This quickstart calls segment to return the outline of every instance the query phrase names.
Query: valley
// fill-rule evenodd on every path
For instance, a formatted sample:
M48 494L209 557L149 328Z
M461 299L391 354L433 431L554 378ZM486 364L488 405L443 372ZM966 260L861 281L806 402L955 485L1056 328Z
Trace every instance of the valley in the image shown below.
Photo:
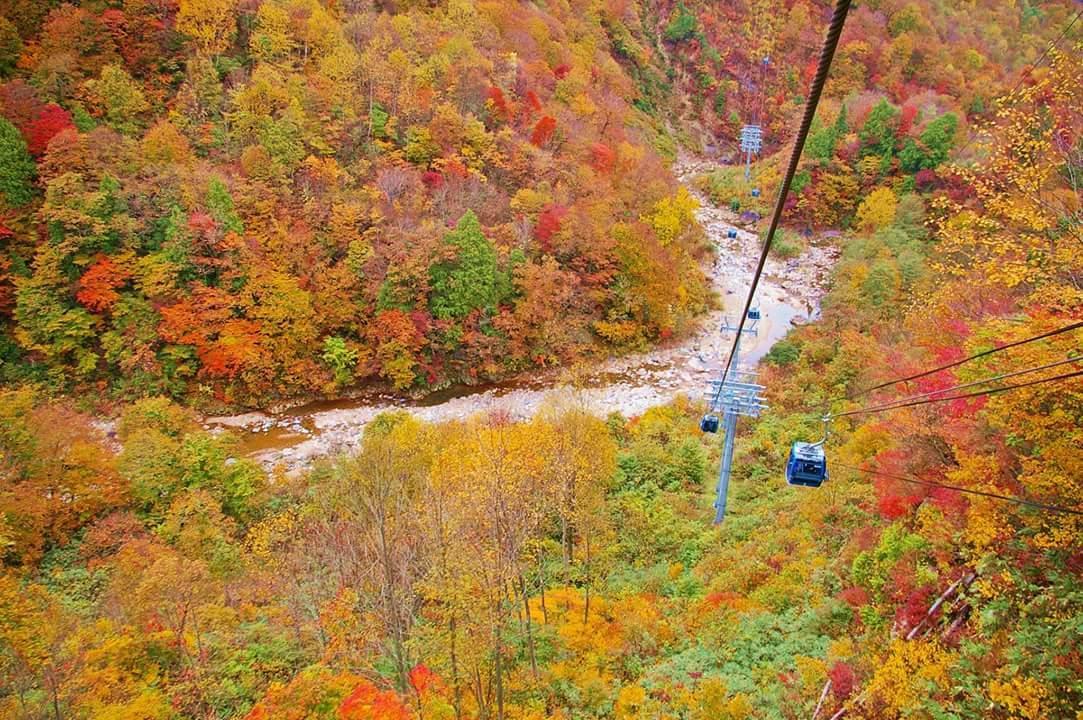
M528 419L553 396L571 396L575 403L601 418L616 412L629 418L681 395L699 399L708 381L720 375L722 361L730 348L732 335L719 332L727 318L732 322L741 308L761 241L753 226L744 225L730 210L716 207L692 186L693 178L717 166L713 163L683 154L674 165L674 173L701 205L695 215L716 251L712 265L704 269L723 308L708 314L692 337L652 351L564 369L552 370L490 386L458 388L429 396L417 402L376 394L353 399L319 401L277 414L258 412L204 418L205 426L238 430L243 432L238 451L271 469L279 465L296 473L321 457L357 449L365 425L382 412L401 409L426 422L464 420L475 414L495 413L516 421ZM783 261L771 257L758 296L762 316L757 335L742 342L742 362L753 366L794 326L816 318L820 297L838 251L826 239L813 240L799 257ZM738 231L735 240L726 237L729 229Z
M1083 701L1083 241L1083 6L1072 0L835 0L0 0L0 719L36 720L1079 720ZM763 385L736 424L705 422L704 390L730 363L728 333L747 300L760 312L755 335L742 338L739 366ZM725 515L715 515L720 475L728 478Z

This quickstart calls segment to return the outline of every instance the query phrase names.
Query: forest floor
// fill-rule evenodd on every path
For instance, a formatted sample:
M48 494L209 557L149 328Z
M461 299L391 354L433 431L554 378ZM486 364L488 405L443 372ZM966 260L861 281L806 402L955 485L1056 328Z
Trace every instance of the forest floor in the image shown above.
M716 207L692 186L694 178L717 167L712 161L682 154L672 168L676 176L702 204L696 216L717 250L712 266L705 268L723 307L707 315L694 334L647 352L619 357L576 368L545 371L494 385L455 388L415 401L384 395L315 402L276 414L257 412L205 418L208 428L231 428L243 431L240 451L270 468L281 465L287 472L301 470L322 456L350 450L358 445L363 427L382 411L404 410L428 422L464 419L479 413L501 413L512 419L528 419L548 403L575 403L601 416L616 412L632 417L681 395L702 397L708 382L722 372L720 366L732 342L732 335L720 331L724 321L737 319L760 251L760 235L728 209ZM829 272L838 256L838 249L826 238L813 238L801 256L788 260L769 258L757 295L762 316L757 335L742 342L741 364L756 363L793 325L815 317ZM731 227L738 231L735 239L726 238Z

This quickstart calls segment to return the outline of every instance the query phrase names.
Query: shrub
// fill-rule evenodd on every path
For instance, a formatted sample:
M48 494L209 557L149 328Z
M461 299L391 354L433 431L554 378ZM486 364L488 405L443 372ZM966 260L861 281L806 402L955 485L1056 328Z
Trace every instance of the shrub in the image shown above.
M697 34L698 28L698 24L695 15L691 13L683 3L678 5L676 10L664 32L664 36L666 40L674 43L684 41Z
M805 245L801 238L795 233L779 229L772 243L771 250L772 254L781 259L791 259L800 255L805 250Z

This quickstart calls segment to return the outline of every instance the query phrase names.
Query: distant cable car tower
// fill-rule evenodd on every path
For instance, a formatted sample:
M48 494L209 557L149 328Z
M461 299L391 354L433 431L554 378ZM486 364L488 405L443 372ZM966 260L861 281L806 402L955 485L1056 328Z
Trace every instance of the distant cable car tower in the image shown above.
M718 431L720 424L718 415L722 415L721 425L724 430L723 453L720 469L716 500L714 506L716 511L714 523L721 524L726 512L729 480L731 475L737 416L742 415L756 417L766 408L761 394L765 387L754 383L755 372L738 370L740 347L739 340L735 347L730 371L725 378L709 382L706 394L708 401L708 411L701 421L701 431L714 433ZM750 308L742 334L758 335L757 327L761 316L759 308ZM726 320L721 328L723 332L735 332L738 328Z
M740 139L740 149L745 154L746 164L746 180L750 179L750 168L752 156L759 153L762 147L762 128L758 125L749 124L742 127Z
M763 57L761 65L761 78L758 90L758 102L755 109L753 122L742 127L740 138L740 150L745 154L746 168L746 181L750 179L750 166L753 155L758 155L762 148L763 133L761 125L759 124L764 98L763 86L766 81L766 72L770 61L770 57Z

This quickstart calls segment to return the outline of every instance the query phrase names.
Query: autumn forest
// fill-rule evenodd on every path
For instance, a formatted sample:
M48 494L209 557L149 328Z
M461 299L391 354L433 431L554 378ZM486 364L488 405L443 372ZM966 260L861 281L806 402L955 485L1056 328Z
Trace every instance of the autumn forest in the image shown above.
M754 364L766 409L738 423L726 520L711 524L724 435L700 431L707 405L697 376L727 365L719 318L740 309L757 258L730 239L765 239L834 4L818 0L0 0L0 717L18 720L849 720L1077 719L1083 716L1083 8L1069 0L866 0L851 6L768 254L771 288L797 309L775 324ZM291 463L255 451L261 432L310 402L350 408L360 420ZM786 484L790 443L824 437L829 477L816 489ZM746 157L738 142L747 124L762 128L762 149ZM322 431L310 418L290 424L299 444ZM644 396L660 367L679 382Z

